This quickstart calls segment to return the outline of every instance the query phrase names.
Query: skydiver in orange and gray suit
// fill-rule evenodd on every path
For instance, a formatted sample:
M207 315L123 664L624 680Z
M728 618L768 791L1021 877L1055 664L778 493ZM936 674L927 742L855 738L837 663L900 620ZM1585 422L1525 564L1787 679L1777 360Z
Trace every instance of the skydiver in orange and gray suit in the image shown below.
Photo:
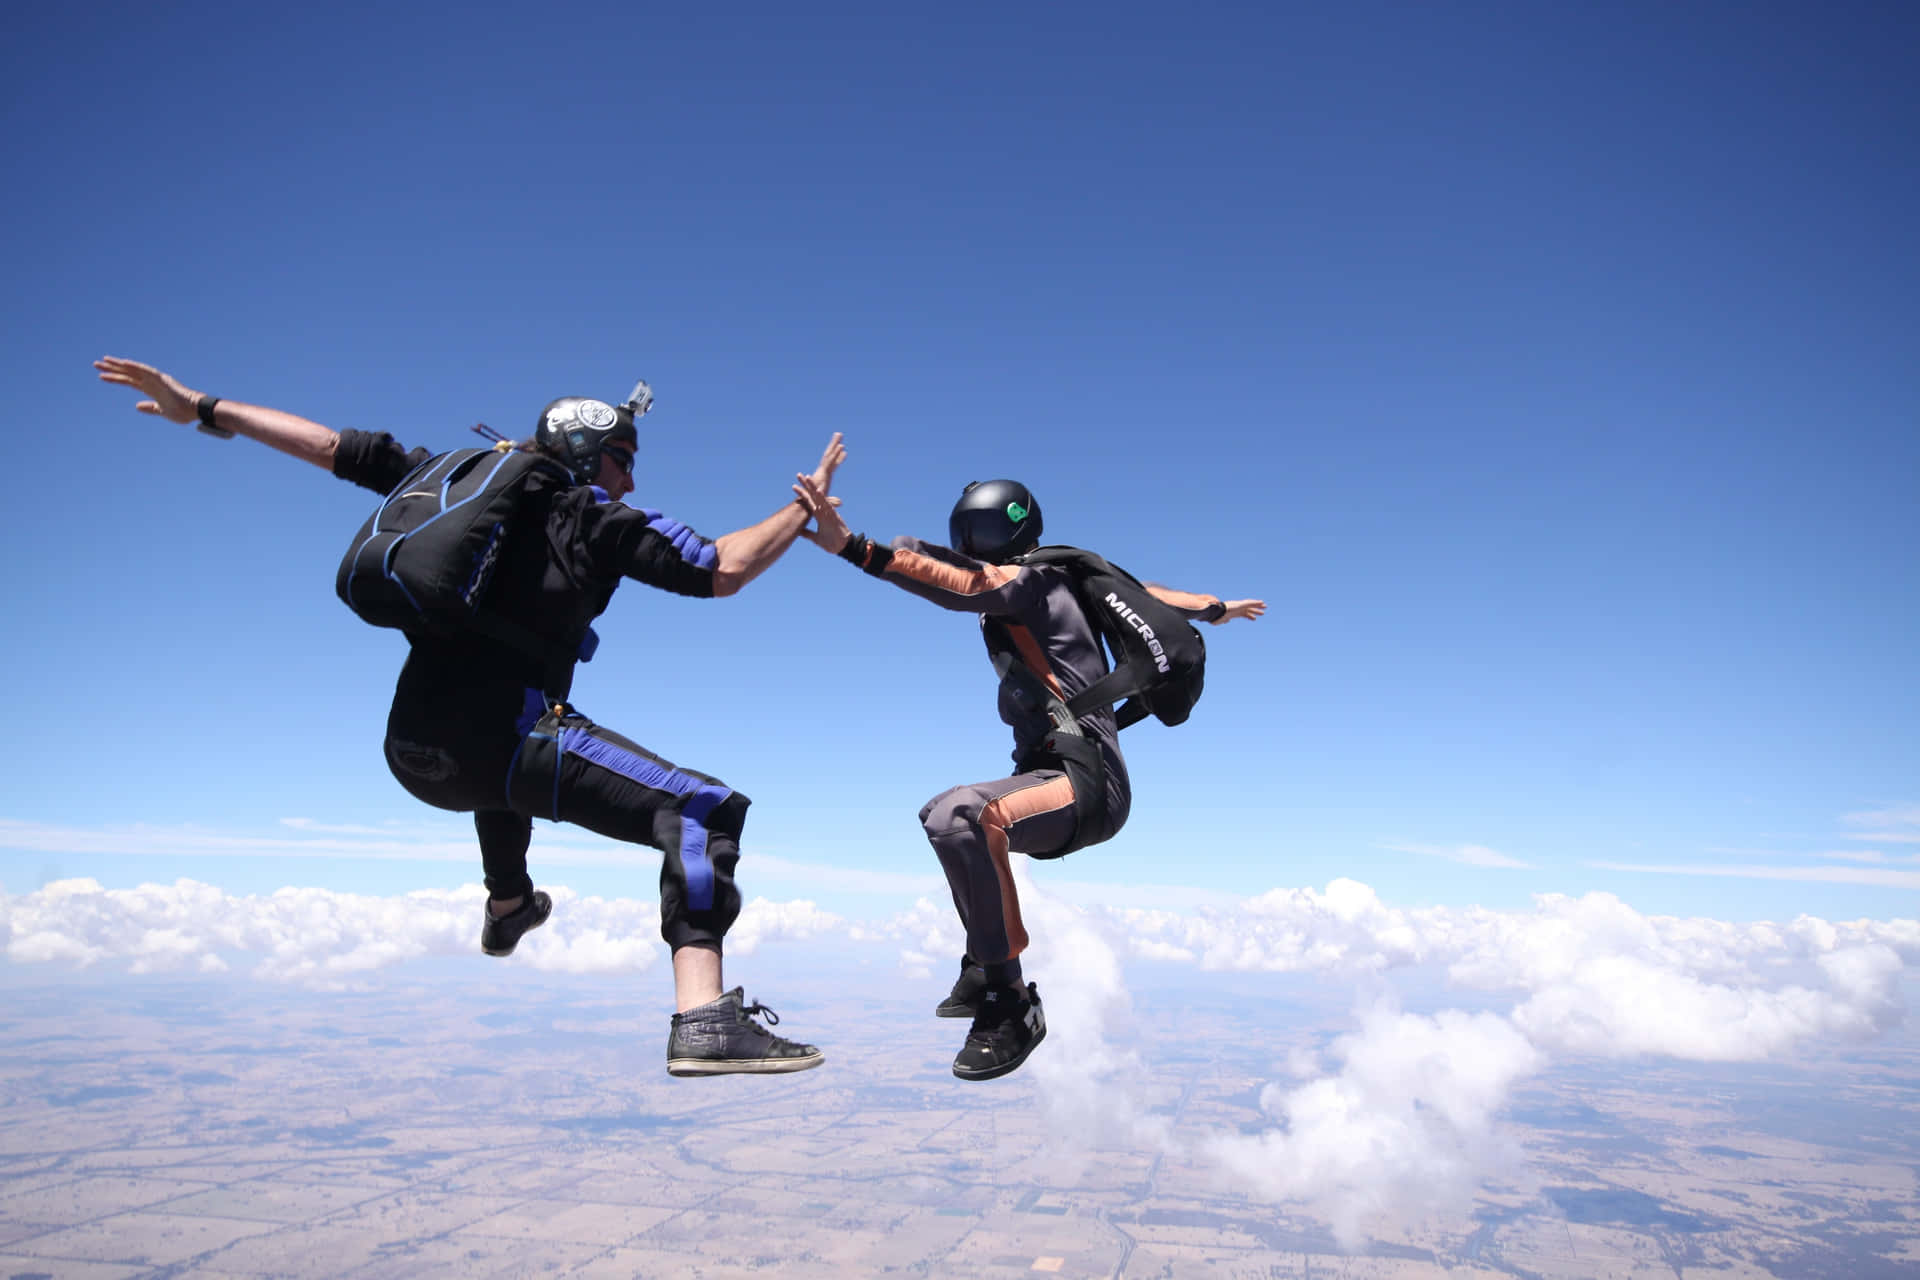
M1010 851L1050 859L1113 837L1129 815L1130 790L1113 707L1100 704L1077 718L1079 737L1058 732L1057 711L1109 671L1100 639L1075 595L1068 572L1056 565L1021 561L1039 546L1043 516L1032 494L1017 481L999 480L968 485L950 515L950 548L903 536L884 547L850 531L840 513L808 476L794 486L818 525L802 535L867 571L947 609L978 614L999 675L999 714L1014 732L1014 775L945 791L923 807L919 818L945 872L968 940L959 978L935 1011L942 1017L972 1016L972 1026L952 1069L961 1080L988 1080L1014 1071L1046 1034L1038 988L1023 981L1019 957L1028 944L1009 863ZM1233 601L1147 584L1153 595L1189 619L1220 623L1264 614L1263 600Z

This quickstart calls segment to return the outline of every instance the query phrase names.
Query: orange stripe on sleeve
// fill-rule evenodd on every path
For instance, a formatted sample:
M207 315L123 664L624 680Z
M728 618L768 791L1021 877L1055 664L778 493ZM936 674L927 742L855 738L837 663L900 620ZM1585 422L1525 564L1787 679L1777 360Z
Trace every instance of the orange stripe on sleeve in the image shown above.
M978 595L1005 585L1017 575L1018 570L1007 566L987 564L976 570L951 565L908 549L895 549L887 568L887 573L895 573L921 583L963 596Z

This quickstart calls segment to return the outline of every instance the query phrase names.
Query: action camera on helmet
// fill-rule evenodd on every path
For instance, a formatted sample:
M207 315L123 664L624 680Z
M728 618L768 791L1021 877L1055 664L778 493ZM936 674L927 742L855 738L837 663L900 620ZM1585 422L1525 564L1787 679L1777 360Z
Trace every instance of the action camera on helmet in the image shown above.
M608 444L624 443L637 452L638 440L635 422L649 411L654 400L649 385L641 379L625 402L617 406L595 399L583 397L563 397L550 402L541 412L534 435L535 444L564 463L577 481L590 484L599 470L601 454Z

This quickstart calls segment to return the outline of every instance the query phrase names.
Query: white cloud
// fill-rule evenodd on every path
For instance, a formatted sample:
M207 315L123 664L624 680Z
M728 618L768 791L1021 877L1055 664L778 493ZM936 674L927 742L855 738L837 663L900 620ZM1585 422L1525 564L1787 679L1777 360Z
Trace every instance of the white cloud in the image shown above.
M906 976L917 979L945 973L949 981L958 973L958 959L965 951L965 937L950 905L938 905L930 898L920 897L906 910L882 921L849 924L849 938L856 943L885 942L900 946L899 959Z
M1275 1201L1306 1201L1327 1214L1344 1246L1358 1247L1368 1223L1386 1215L1402 1219L1465 1206L1485 1179L1515 1162L1514 1147L1500 1135L1497 1117L1515 1081L1538 1069L1544 1057L1510 1022L1496 1015L1449 1012L1424 1018L1377 1006L1362 1016L1360 1032L1336 1040L1329 1053L1336 1070L1296 1050L1283 1069L1303 1082L1289 1088L1269 1084L1260 1101L1273 1126L1253 1136L1229 1130L1177 1136L1168 1119L1152 1112L1142 1084L1151 1076L1123 1045L1133 1013L1120 956L1158 945L1162 958L1185 951L1126 935L1142 921L1164 929L1170 913L1082 909L1039 891L1019 859L1014 866L1024 915L1034 942L1023 967L1040 988L1048 1011L1049 1040L1026 1069L1037 1081L1040 1104L1059 1137L1053 1158L1118 1142L1198 1163L1238 1191ZM1247 902L1234 918L1211 917L1223 931L1266 927L1291 961L1371 971L1374 960L1352 965L1361 935L1372 929L1389 938L1386 953L1410 957L1407 925L1362 884L1338 880L1324 893L1279 890ZM1269 969L1263 959L1210 938L1200 945L1215 962L1232 956ZM1315 929L1331 934L1315 944L1304 940Z
M1143 1143L1164 1148L1168 1143L1166 1121L1150 1114L1147 1100L1135 1083L1147 1078L1135 1052L1121 1046L1132 1021L1132 1004L1121 960L1123 947L1115 922L1104 914L1085 911L1037 888L1029 872L1030 861L1021 857L1013 862L1023 917L1033 938L1046 940L1022 965L1026 976L1039 989L1048 1024L1048 1041L1030 1064L1050 1123L1076 1150L1105 1142Z
M1611 1056L1654 1054L1701 1061L1759 1060L1780 1054L1815 1036L1860 1040L1886 1029L1900 1014L1894 982L1902 966L1898 956L1885 947L1860 947L1829 953L1816 961L1825 981L1772 988L1751 983L1714 982L1663 966L1648 956L1604 952L1584 958L1569 972L1533 991L1514 1013L1514 1022L1537 1044L1560 1051Z
M1463 1207L1485 1180L1518 1160L1497 1119L1515 1083L1543 1066L1545 1055L1512 1021L1494 1014L1447 1011L1427 1018L1376 1005L1360 1015L1360 1030L1334 1041L1324 1062L1297 1050L1279 1067L1299 1084L1266 1086L1260 1100L1272 1127L1251 1135L1233 1131L1177 1135L1165 1118L1152 1113L1138 1083L1150 1076L1123 1045L1132 1013L1120 956L1152 950L1160 959L1199 954L1208 967L1323 969L1369 975L1390 964L1411 963L1430 949L1411 916L1385 908L1369 887L1338 880L1325 890L1277 890L1177 927L1194 949L1167 946L1156 936L1175 928L1172 912L1081 909L1037 890L1022 860L1015 867L1024 915L1035 941L1023 967L1041 988L1048 1009L1049 1041L1026 1068L1037 1080L1041 1105L1069 1149L1123 1142L1198 1163L1243 1193L1278 1201L1304 1201L1329 1216L1343 1245L1358 1247L1368 1223L1385 1216L1404 1219ZM1254 940L1238 947L1224 940L1235 933Z
M1908 854L1895 854L1891 855L1879 850L1860 850L1856 851L1836 851L1822 852L1816 856L1827 859L1854 862L1871 865L1909 865L1920 866L1920 852Z
M138 823L96 827L74 827L0 818L0 847L46 854L96 854L165 857L174 860L203 857L358 859L451 862L477 866L478 856L469 820L451 815L445 822L420 822L376 827L321 823L306 818L281 818L273 834L217 829L193 824L162 826ZM658 867L658 852L564 828L542 826L537 835L536 854L545 866Z
M1824 850L1809 854L1784 854L1776 850L1713 849L1709 852L1734 857L1770 859L1760 863L1742 863L1637 865L1600 862L1588 864L1599 868L1647 873L1730 877L1772 881L1863 884L1897 888L1920 888L1920 874L1897 870L1850 871L1829 867L1779 865L1786 857L1811 857L1831 862L1850 862L1872 867L1920 865L1920 852L1890 855L1881 850ZM1860 843L1903 845L1920 844L1920 806L1908 805L1842 814L1839 824L1856 830L1840 832L1838 838Z
M1858 834L1848 835L1849 839L1889 843L1920 843L1920 804L1844 814L1841 821L1848 826L1870 828Z
M1515 1083L1540 1069L1545 1057L1510 1022L1494 1014L1446 1011L1429 1018L1380 1007L1364 1012L1358 1032L1336 1039L1329 1052L1339 1069L1291 1088L1268 1084L1260 1105L1276 1126L1257 1134L1219 1133L1200 1147L1237 1189L1277 1200L1305 1200L1328 1216L1343 1247L1357 1248L1369 1223L1384 1216L1407 1222L1430 1213L1462 1211L1490 1174L1518 1162L1515 1148L1500 1135L1496 1120Z
M1371 973L1424 961L1430 943L1414 914L1386 907L1367 885L1338 878L1322 892L1310 888L1273 890L1242 902L1236 910L1206 910L1190 915L1166 910L1120 909L1110 912L1119 923L1128 949L1137 955L1161 958L1177 954L1193 955L1201 969L1230 971Z
M423 958L476 955L485 891L478 884L453 891L423 891L387 898L293 887L262 896L230 896L212 886L188 880L124 890L107 890L91 879L56 881L35 892L17 897L0 894L0 937L10 964L85 968L123 962L134 973L187 970L220 971L236 958L251 957L254 977L318 988L340 988L391 966ZM653 900L584 898L556 887L554 918L521 943L514 960L554 973L636 973L650 969L666 951L658 936L659 908ZM758 899L747 904L729 938L729 952L746 955L769 939L809 937L841 927L842 921L807 902L772 903Z
M1440 858L1475 867L1505 869L1531 869L1531 864L1484 846L1472 844L1441 846L1421 844L1389 844L1382 847L1396 851Z
M1111 912L1132 954L1164 960L1191 956L1202 969L1324 973L1356 977L1437 964L1457 986L1513 996L1516 1023L1543 1049L1610 1054L1657 1053L1699 1060L1745 1060L1775 1055L1813 1036L1872 1036L1898 1016L1897 983L1903 960L1920 959L1920 921L1834 923L1804 918L1783 926L1643 916L1611 895L1542 895L1531 912L1388 907L1365 885L1337 879L1325 889L1276 890L1246 901L1239 911L1191 916L1142 911Z
M1025 966L1060 992L1049 1004L1050 1026L1073 1028L1062 1052L1033 1060L1046 1105L1081 1131L1173 1146L1124 1083L1133 1076L1109 1037L1125 1023L1125 988L1114 958L1126 954L1220 970L1341 974L1369 990L1390 970L1438 965L1456 986L1511 996L1510 1014L1445 1011L1428 1018L1375 1005L1359 1016L1360 1030L1335 1042L1332 1071L1293 1056L1275 1071L1304 1082L1268 1085L1261 1102L1275 1126L1259 1134L1216 1133L1181 1154L1212 1164L1245 1191L1311 1202L1331 1217L1350 1246L1374 1216L1413 1217L1460 1207L1485 1180L1506 1171L1513 1155L1496 1122L1513 1085L1557 1055L1665 1056L1702 1061L1757 1060L1787 1054L1803 1043L1869 1038L1900 1019L1899 981L1906 964L1920 959L1920 921L1735 923L1643 915L1611 895L1541 896L1530 911L1389 908L1367 885L1337 879L1324 889L1275 889L1228 909L1184 915L1168 911L1076 908L1039 894L1024 875L1019 884L1034 944ZM1104 1013L1064 1024L1081 1004Z
M1587 864L1595 869L1650 874L1685 875L1795 882L1817 882L1868 885L1895 888L1920 889L1920 870L1911 871L1825 866L1776 866L1749 864L1635 864L1595 861Z
M810 901L793 901L778 903L762 898L754 898L746 903L738 919L727 934L726 947L729 954L749 955L765 942L776 940L808 940L824 934L842 932L846 923L841 917L820 910Z
M316 834L372 836L378 838L387 838L396 834L398 828L394 823L384 827L350 824L324 823L307 817L287 817L279 820L279 825L292 829Z

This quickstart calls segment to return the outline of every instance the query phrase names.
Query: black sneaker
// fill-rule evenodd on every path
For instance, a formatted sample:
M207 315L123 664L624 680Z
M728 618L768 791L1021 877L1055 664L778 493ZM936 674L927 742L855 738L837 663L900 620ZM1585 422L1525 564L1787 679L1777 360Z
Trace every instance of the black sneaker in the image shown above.
M525 896L518 907L504 916L494 917L490 904L483 905L484 924L481 933L481 948L487 955L504 957L512 954L523 934L545 923L551 913L552 903L549 894L536 890Z
M743 988L735 988L709 1003L673 1016L667 1052L667 1070L674 1076L701 1076L734 1073L786 1073L818 1067L825 1059L817 1047L781 1038L751 1019L762 1014L769 1024L778 1025L778 1015L760 1003L744 1006Z
M972 1017L976 1014L980 995L987 985L984 968L972 962L970 957L962 956L961 972L948 996L936 1006L936 1016L945 1018Z
M990 1080L1009 1073L1019 1067L1046 1035L1045 1019L1036 985L1028 984L1024 992L1012 987L987 987L981 992L978 1010L965 1043L952 1064L953 1075L964 1080Z

